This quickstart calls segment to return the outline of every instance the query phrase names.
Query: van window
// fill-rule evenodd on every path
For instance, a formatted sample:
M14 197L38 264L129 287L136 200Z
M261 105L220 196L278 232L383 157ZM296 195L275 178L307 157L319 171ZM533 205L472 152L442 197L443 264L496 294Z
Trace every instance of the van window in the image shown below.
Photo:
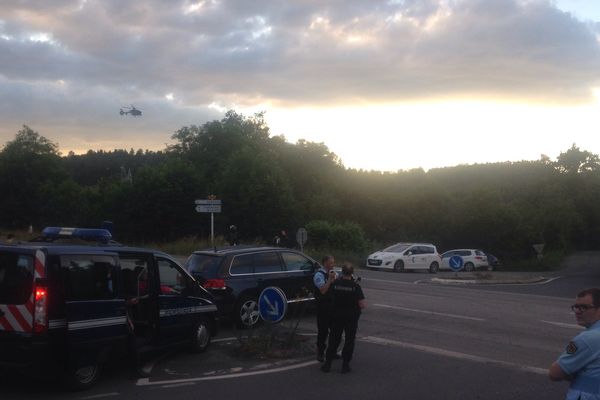
M186 287L191 287L193 283L190 277L181 270L177 264L168 259L158 258L158 264L160 283L160 294L170 294L174 295L182 293Z
M287 271L312 271L314 267L313 262L307 258L301 255L296 253L286 252L282 252L281 254L286 267Z
M147 258L139 256L120 255L120 264L123 283L123 294L126 299L133 297L138 297L146 295L150 293L149 276L149 264Z
M115 298L115 294L113 277L115 272L116 261L114 257L108 256L65 255L61 257L61 265L64 276L66 297L67 301L78 301L110 299Z
M277 272L282 271L282 267L279 258L278 254L274 252L267 252L263 253L259 253L254 255L254 273L260 273Z
M22 305L30 298L33 286L33 277L34 261L32 256L13 253L2 253L0 256L0 304Z

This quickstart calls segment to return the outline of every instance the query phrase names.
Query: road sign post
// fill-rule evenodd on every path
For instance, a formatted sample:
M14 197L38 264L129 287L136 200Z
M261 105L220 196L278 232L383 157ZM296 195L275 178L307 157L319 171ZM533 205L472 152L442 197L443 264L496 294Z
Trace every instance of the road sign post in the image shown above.
M222 204L220 199L216 199L215 195L211 195L206 199L199 199L195 200L196 207L195 208L196 212L201 213L211 213L211 246L214 247L214 213L220 213Z
M303 251L303 247L307 240L307 231L305 228L301 227L302 228L299 228L296 234L296 240L297 242L300 246L300 250Z
M279 287L267 287L260 293L258 304L260 317L265 321L272 323L280 322L285 316L287 309L287 299L285 294Z

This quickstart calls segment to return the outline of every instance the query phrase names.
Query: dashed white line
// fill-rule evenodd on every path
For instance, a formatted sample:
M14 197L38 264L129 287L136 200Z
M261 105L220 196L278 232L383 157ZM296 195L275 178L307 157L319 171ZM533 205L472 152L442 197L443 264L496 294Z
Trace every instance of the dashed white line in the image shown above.
M489 363L498 365L527 372L530 372L542 375L547 375L547 369L519 364L512 363L494 359L463 353L448 350L427 346L414 344L376 337L368 336L359 339L359 340L371 343L383 345L388 345L415 350L436 355L482 363Z
M377 307L395 309L405 311L435 315L452 318L469 320L478 321L485 321L485 319L481 318L445 313L441 313L432 311L415 309L397 306L388 305L382 304L373 304Z

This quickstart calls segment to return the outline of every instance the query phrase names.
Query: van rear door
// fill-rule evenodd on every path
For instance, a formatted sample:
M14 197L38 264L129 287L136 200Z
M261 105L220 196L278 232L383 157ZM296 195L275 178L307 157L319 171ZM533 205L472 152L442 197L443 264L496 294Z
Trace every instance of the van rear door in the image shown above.
M30 334L33 329L33 324L34 298L33 293L36 261L35 250L12 247L7 246L0 249L0 330L6 334L10 333L23 334ZM43 269L42 264L39 269Z

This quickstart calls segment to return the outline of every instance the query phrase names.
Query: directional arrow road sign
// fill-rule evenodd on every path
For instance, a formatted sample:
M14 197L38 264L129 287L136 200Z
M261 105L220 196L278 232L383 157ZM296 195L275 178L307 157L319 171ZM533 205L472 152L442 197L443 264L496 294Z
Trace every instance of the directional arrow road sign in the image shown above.
M259 297L259 314L264 321L275 323L281 321L285 315L287 310L287 299L283 291L277 287L266 287L261 293Z

